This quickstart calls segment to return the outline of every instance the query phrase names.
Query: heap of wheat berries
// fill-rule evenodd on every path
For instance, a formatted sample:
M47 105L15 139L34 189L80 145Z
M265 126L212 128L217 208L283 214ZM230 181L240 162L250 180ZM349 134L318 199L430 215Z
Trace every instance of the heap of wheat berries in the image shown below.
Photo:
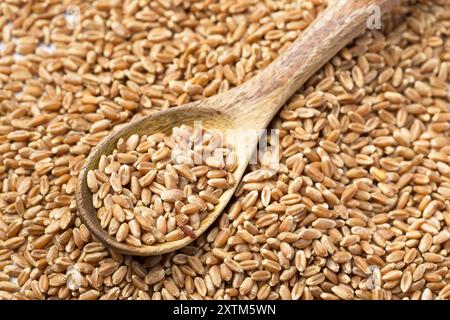
M88 172L87 183L93 194L92 200L102 227L118 241L135 246L150 245L179 240L185 237L196 238L194 230L198 229L201 223L219 202L219 196L236 183L232 173L237 167L236 155L227 145L220 132L183 125L173 129L171 136L160 133L139 136L135 134L126 139L120 139L111 155L102 155L97 168Z

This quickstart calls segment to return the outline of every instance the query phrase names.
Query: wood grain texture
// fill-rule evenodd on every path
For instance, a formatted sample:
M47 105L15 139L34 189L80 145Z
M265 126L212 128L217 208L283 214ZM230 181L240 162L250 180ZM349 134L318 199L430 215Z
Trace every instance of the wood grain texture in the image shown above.
M188 237L177 241L149 246L135 247L119 242L101 227L92 203L92 194L87 185L87 172L97 167L101 155L112 153L119 139L126 138L135 133L139 135L161 132L169 133L173 127L183 124L191 125L196 121L202 120L204 128L215 128L224 132L229 129L264 129L286 101L319 69L355 37L365 31L367 20L371 12L367 9L373 5L379 6L382 12L390 11L398 4L399 0L335 0L332 5L321 14L286 51L264 70L244 84L225 93L179 107L169 109L132 122L103 141L92 150L79 175L76 196L79 216L96 238L107 246L121 253L146 256L163 254L180 248L194 241ZM198 238L219 216L230 200L238 184L237 183L220 197L220 202L195 231ZM238 154L238 167L234 173L236 180L240 181L246 169L249 158L255 147L256 142L246 148L246 154Z

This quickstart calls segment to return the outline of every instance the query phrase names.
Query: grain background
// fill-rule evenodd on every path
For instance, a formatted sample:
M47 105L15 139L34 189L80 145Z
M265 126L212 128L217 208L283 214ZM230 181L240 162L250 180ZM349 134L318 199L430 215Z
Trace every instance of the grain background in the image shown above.
M32 1L26 4L15 0L0 3L0 299L419 299L449 299L450 233L450 126L449 121L450 1L409 1L402 13L385 21L382 30L370 30L350 44L317 73L289 101L272 124L282 134L280 170L274 174L262 164L252 166L231 205L211 229L190 246L165 256L137 258L114 253L93 238L77 216L74 195L77 175L89 151L110 132L137 117L216 94L244 82L265 67L302 32L327 5L323 0L287 1L169 1Z

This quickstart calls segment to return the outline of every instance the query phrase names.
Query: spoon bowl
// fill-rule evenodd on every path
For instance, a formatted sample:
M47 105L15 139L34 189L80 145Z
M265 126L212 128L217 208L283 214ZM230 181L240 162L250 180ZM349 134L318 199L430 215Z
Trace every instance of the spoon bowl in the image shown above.
M185 246L195 240L189 237L174 241L153 245L145 245L137 247L118 241L102 228L96 214L97 210L93 205L92 199L93 195L87 184L87 172L97 168L101 156L111 154L115 148L119 139L126 139L133 134L144 135L149 135L159 132L170 134L173 127L184 124L193 126L195 122L200 121L203 128L220 130L222 134L230 133L229 129L237 128L235 121L228 115L216 109L209 108L198 103L193 103L188 105L168 109L134 121L124 127L108 137L93 149L80 172L76 197L80 217L96 238L111 248L121 253L145 256L162 254L170 252ZM225 191L219 198L220 202L209 212L207 217L201 221L199 228L193 231L197 238L217 219L231 198L238 185L237 181L233 186ZM233 174L238 182L245 171L247 164L244 157L237 157L238 164Z

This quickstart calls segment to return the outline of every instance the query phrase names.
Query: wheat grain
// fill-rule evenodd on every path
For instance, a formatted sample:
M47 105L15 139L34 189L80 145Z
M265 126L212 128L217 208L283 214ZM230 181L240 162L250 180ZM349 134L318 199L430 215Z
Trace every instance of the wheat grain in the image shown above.
M449 299L448 264L450 214L448 81L450 61L448 4L444 1L413 1L404 8L404 16L387 19L382 30L368 30L334 57L288 101L272 124L280 133L280 167L275 172L263 162L251 166L231 205L212 228L188 247L169 255L139 259L118 254L95 241L77 216L74 195L77 176L90 150L112 131L135 118L223 92L250 79L284 50L314 19L325 6L324 0L304 1L300 5L283 1L238 3L234 1L186 3L180 1L122 4L106 1L79 4L81 24L69 24L63 16L67 6L61 2L20 4L13 1L1 5L0 107L0 299L398 299ZM167 159L169 150L157 147L164 140L161 134L146 142L135 134L119 144L113 163L102 156L97 172L89 174L89 185L97 195L95 205L107 204L111 209L97 212L103 226L122 237L128 225L127 243L150 245L179 238L177 223L187 223L192 215L197 224L219 195L211 192L207 179L226 179L222 171L234 171L237 155L232 153L221 162L210 158L206 166L175 165L164 174L150 162ZM161 194L174 186L173 176L189 184L204 186L206 193L179 194L169 202L161 200ZM178 219L156 223L167 208L179 210ZM213 185L224 186L224 180L214 180ZM47 52L44 46L54 46L55 52Z

